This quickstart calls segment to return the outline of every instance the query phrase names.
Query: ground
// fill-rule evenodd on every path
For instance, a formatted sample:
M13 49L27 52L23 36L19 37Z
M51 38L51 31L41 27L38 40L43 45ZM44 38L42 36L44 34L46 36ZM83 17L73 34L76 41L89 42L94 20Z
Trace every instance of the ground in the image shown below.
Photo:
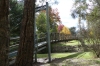
M47 54L39 54L38 57L38 61L37 59L38 63L34 63L33 66L100 66L100 58L95 58L94 54L90 51L88 52L74 52L66 53L68 52L60 53L53 53L51 54L52 60L51 64L50 62L49 64L48 61L47 56L48 58ZM68 46L66 45L75 46L80 44L76 41L72 41L65 43L53 44L53 46L57 45L62 46Z
M57 58L51 60L53 61L50 63L46 62L49 60L45 58L39 58L38 61L38 63L34 63L33 66L100 66L100 62L99 59L100 61L99 57L98 59L79 59L75 58L69 59L63 58L59 58L55 59Z
M90 51L86 52L82 51L81 52L79 51L77 52L67 52L55 53L51 53L51 57L52 59L51 63L48 63L48 54L37 54L38 60L37 59L38 62L33 64L33 66L100 66L100 58L96 58L95 54L94 53ZM73 46L78 45L78 42L76 41L72 41L65 43L60 43L62 44L58 43L60 44L54 44L53 46L57 45L62 46L69 46L67 45ZM14 66L13 64L12 66Z

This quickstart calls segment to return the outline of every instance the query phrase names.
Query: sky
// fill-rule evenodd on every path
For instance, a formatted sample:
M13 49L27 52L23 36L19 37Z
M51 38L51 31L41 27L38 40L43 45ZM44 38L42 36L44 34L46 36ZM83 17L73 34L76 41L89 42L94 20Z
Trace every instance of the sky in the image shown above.
M58 5L53 5L52 8L57 8L59 13L60 19L61 17L62 24L69 28L72 27L77 27L78 25L78 19L73 19L71 16L71 9L73 5L73 0L57 0L59 1Z
M59 15L61 19L62 24L67 27L69 28L72 27L78 27L78 18L74 19L71 17L71 10L73 6L73 2L74 4L73 0L57 0L58 2L58 4L56 5L52 5L52 8L57 8L58 9ZM52 0L50 0L50 1L51 1ZM38 2L37 1L37 3L38 3ZM40 3L40 5L41 5L41 4ZM86 24L85 23L85 25L86 25Z

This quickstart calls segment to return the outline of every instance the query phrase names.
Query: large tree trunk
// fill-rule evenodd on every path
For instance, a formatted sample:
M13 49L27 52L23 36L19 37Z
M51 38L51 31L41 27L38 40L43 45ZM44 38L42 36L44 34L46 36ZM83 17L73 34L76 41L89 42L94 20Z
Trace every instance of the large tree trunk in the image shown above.
M9 24L8 20L9 8L9 0L0 0L0 66L8 66L8 55L9 41Z
M23 19L21 25L21 30L20 39L20 43L17 56L15 64L15 66L32 66L33 62L33 53L34 39L34 28L33 24L34 26L34 21L35 7L35 0L24 0L24 12Z

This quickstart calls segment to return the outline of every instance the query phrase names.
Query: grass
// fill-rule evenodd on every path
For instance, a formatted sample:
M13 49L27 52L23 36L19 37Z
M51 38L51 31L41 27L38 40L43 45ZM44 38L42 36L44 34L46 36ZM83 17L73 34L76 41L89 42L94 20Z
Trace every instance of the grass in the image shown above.
M63 65L62 66L67 66L67 65L70 66L70 65L68 65L68 63L66 62L66 59L73 59L74 58L76 59L77 58L77 59L85 59L86 60L89 59L90 60L90 59L93 60L95 62L93 63L95 65L94 63L100 64L100 60L98 60L97 58L95 58L95 55L92 52L72 52L72 53L71 52L66 52L66 53L51 53L51 56L52 58L58 58L55 61L57 61L58 60L58 63L55 63L56 64L52 63L50 64L50 66L61 66L61 65L59 65L59 63L62 63ZM57 46L58 45L58 46L69 46L70 45L70 46L81 45L79 41L73 40L73 41L70 41L65 43L64 42L60 42L60 43L54 44L52 46ZM38 58L48 58L48 54L39 54L37 55ZM86 61L89 64L92 63L91 61ZM74 65L71 65L71 66L74 66ZM66 64L67 63L67 65ZM80 61L80 60L79 60ZM83 61L84 62L84 61ZM70 62L69 62L70 63ZM80 63L81 64L81 63ZM58 64L58 65L57 65ZM81 66L81 65L80 66Z
M100 60L96 60L96 63L100 64Z
M94 58L94 56L92 52L80 52L82 53L76 52L72 52L74 53L53 53L52 52L51 57L56 58L60 58L64 57L71 58L86 58L86 59L90 58ZM70 46L81 45L79 41L75 40L67 42L66 43L62 42L55 44L51 45L54 46ZM42 54L38 54L38 57L47 57L48 55L47 54L43 54L42 56Z
M70 58L83 58L87 59L94 58L94 56L92 52L75 52L71 53L52 53L51 56L53 58L65 58L63 57ZM44 58L48 57L48 54L38 54L37 57L40 58Z
M75 46L76 45L80 45L80 42L76 40L72 40L74 41L70 41L66 43L66 45Z
M53 53L52 52L51 57L56 58L66 57L70 58L68 57L73 58L84 58L89 59L90 58L94 58L94 54L91 52L83 52L81 53L75 52L71 53ZM81 45L81 43L80 42L76 40L71 40L73 41L65 42L67 43L62 42L55 44L51 45L54 46L70 46ZM43 55L39 54L38 57L47 57L47 55L45 54Z
M100 59L94 58L94 56L92 52L74 52L72 53L53 53L52 52L51 57L55 59L51 62L53 63L45 63L47 64L43 66L91 66L89 65L94 66L97 64L99 66L100 62ZM44 58L47 58L49 56L46 54L38 54L38 58L42 58L40 57Z
M53 46L70 46L81 45L79 41L75 40L71 40L73 41L64 42L60 42L52 45Z
M77 58L82 58L89 59L93 59L94 58L94 54L91 52L83 52L83 53L78 55Z

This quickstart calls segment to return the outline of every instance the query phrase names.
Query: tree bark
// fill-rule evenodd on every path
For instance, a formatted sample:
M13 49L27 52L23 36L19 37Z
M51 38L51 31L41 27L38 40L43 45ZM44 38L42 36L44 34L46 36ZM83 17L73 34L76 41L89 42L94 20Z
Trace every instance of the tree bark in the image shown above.
M21 28L20 41L18 52L15 63L15 66L33 66L33 53L34 39L34 25L33 27L34 23L35 16L34 18L35 12L35 0L24 0L24 8L23 19L21 24Z
M8 62L8 55L9 41L9 24L8 20L9 8L9 0L0 0L0 66L8 66L9 65Z

